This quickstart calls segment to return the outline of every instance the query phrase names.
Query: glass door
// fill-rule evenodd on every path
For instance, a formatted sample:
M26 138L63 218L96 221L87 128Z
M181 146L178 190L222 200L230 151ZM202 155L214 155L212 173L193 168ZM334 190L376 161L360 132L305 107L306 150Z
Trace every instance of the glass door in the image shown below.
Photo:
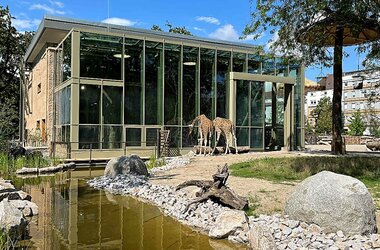
M265 116L264 95L264 82L241 80L236 80L236 112L235 110L236 117L236 127L237 143L239 147L248 147L253 149L262 150L264 149L264 120Z

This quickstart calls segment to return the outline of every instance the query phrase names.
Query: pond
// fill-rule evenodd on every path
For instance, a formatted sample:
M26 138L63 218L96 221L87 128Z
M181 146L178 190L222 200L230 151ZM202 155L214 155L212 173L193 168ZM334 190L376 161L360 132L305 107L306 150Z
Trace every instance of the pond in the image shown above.
M103 170L82 170L56 174L51 177L38 177L26 179L13 178L15 186L22 189L32 195L32 201L39 206L39 215L34 217L30 224L30 239L20 242L21 245L33 249L171 249L245 249L245 247L235 245L225 240L214 240L205 235L199 233L169 217L162 214L158 208L130 197L112 195L106 192L91 188L87 185L86 180L103 174Z

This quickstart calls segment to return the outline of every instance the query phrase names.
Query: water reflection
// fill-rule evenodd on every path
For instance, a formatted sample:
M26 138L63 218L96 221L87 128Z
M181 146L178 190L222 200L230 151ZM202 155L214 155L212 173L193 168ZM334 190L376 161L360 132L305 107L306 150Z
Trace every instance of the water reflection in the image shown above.
M31 239L23 243L33 249L244 249L244 247L234 245L225 240L221 241L211 240L206 236L196 232L161 213L158 208L129 197L117 196L87 187L86 179L103 174L103 170L99 171L79 171L57 174L56 176L25 180L15 179L15 184L31 194L33 200L39 207L39 216L34 218L30 227L30 233Z

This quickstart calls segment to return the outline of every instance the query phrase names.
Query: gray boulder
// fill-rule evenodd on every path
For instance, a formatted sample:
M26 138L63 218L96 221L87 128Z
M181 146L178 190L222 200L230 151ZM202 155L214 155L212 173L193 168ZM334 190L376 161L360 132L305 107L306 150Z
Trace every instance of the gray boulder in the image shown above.
M324 228L325 232L336 232L340 230L349 235L362 234L369 234L377 232L375 213L375 207L372 198L365 185L361 182L353 177L337 174L328 171L324 171L306 179L296 186L286 203L284 212L289 215L291 219L303 221L316 224Z
M120 174L124 175L129 174L136 175L140 175L149 176L148 171L145 164L139 156L135 155L130 155L132 156L122 156L115 158L113 158L108 162L103 175L108 176L113 178L117 176L116 175Z
M22 212L14 207L9 201L5 200L4 200L0 202L0 230L8 232L11 237L13 238L17 238L22 237L22 236L27 234L27 229L28 223L25 219Z
M24 216L27 217L31 216L38 215L38 206L33 202L26 200L9 200L9 203L16 208L21 211Z
M244 211L230 210L230 209L222 212L217 218L214 225L209 232L209 236L213 238L217 238L219 239L228 237L228 236L233 234L239 229L243 230L244 231L248 231L248 219Z

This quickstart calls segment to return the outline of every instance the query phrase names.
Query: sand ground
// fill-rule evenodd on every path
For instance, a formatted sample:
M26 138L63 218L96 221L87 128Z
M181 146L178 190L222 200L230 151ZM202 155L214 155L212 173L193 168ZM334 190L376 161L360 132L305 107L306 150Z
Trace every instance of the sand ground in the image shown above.
M188 180L211 180L211 176L217 171L218 166L222 166L226 163L229 165L236 163L252 160L265 157L275 157L279 156L290 157L296 157L300 155L329 155L329 146L323 145L306 146L306 151L298 152L299 151L289 152L284 151L262 152L254 152L236 155L235 154L212 156L196 156L192 157L190 162L187 166L159 173L155 177L151 179L151 183L162 185L170 185L174 186ZM297 184L296 182L279 183L253 178L243 178L230 175L227 185L240 195L248 198L251 206L255 208L254 214L267 214L282 213L286 201L289 195ZM351 154L368 154L364 145L347 145L347 152ZM380 228L380 210L376 211L378 228ZM196 188L190 188L191 191L199 190ZM380 157L380 154L373 154Z

